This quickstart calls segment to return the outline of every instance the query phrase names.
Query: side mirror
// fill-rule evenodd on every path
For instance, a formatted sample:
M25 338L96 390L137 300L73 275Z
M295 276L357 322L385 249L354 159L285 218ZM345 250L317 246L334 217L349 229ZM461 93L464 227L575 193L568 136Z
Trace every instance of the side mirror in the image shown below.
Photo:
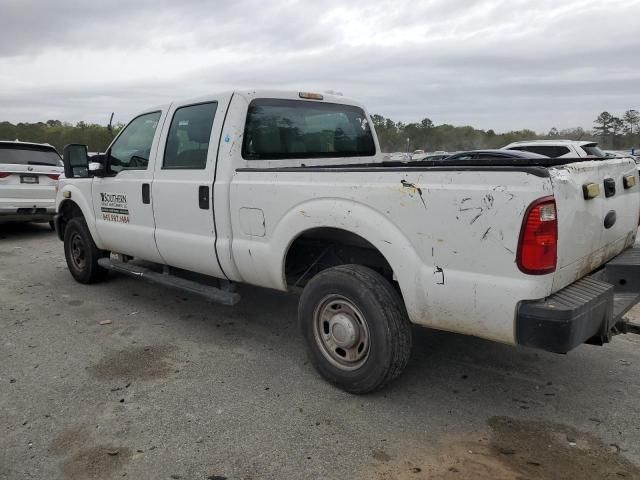
M87 178L89 175L89 163L87 149L87 145L75 144L69 144L64 147L63 154L64 173L66 178Z

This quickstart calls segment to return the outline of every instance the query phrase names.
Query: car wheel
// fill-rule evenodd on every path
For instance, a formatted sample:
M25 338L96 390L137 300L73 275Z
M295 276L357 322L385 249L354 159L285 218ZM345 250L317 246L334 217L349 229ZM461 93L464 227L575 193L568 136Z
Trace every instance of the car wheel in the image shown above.
M48 223L51 229L51 230L55 231L55 226L54 221L49 221Z
M109 252L98 249L93 240L84 219L80 218L73 218L68 222L64 231L64 249L66 261L70 272L76 281L83 283L94 283L105 279L109 271L98 265L98 260L109 255Z
M344 390L353 393L366 393L378 390L400 375L407 363L410 355L412 340L411 328L402 299L391 283L372 269L358 265L344 265L322 271L308 282L301 296L298 310L300 327L307 346L312 364L325 379Z

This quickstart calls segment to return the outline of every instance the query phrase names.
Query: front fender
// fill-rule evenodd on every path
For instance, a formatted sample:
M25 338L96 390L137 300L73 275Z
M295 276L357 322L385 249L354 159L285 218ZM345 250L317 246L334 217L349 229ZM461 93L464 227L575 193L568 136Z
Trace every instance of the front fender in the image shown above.
M102 248L102 242L98 234L96 227L95 215L92 204L91 188L91 184L86 181L80 186L70 183L62 185L57 194L56 202L57 208L57 213L60 214L65 204L69 202L75 204L81 211L85 219L86 223L94 241L99 248ZM65 197L65 192L69 192L67 197ZM84 183L89 183L85 186Z

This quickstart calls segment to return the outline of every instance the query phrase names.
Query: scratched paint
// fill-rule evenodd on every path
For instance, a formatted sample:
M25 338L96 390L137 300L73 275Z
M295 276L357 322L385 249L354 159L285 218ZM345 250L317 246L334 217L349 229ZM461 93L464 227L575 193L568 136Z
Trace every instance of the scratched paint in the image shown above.
M401 182L402 186L410 192L410 196L414 196L416 194L418 195L425 209L427 208L426 202L425 201L423 195L422 189L414 184L406 181L407 180L402 179Z
M397 172L379 171L308 172L240 172L234 177L230 213L237 212L238 206L264 209L273 230L267 237L243 240L233 239L233 257L246 281L267 287L283 289L281 272L285 247L300 232L323 226L338 228L357 234L378 248L389 262L400 286L411 320L416 323L513 343L513 319L517 302L523 299L542 298L551 292L554 275L532 278L519 271L514 260L524 211L534 200L552 193L551 179L517 172L495 172L405 171L399 179ZM576 213L578 207L558 200L559 211ZM246 247L251 247L255 266L251 267ZM566 242L575 243L575 235L565 233ZM557 192L558 196L567 194L567 189Z

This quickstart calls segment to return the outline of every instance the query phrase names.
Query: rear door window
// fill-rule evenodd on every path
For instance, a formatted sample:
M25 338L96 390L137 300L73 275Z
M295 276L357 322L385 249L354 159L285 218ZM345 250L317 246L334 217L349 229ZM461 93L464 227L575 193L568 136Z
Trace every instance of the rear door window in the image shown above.
M476 154L474 153L466 153L464 154L460 154L453 156L448 159L452 160L471 160L477 158Z
M569 148L564 146L544 145L533 145L529 146L523 146L515 148L514 149L531 152L547 156L547 157L554 158L560 157L567 154L571 152Z
M255 99L250 104L246 122L242 153L244 158L249 160L323 158L373 156L376 152L373 136L366 116L363 110L357 106L307 101L276 99Z
M204 169L206 165L210 136L217 106L217 101L178 108L174 114L169 131L164 154L163 169Z
M55 166L62 166L60 157L56 151L50 148L44 148L36 146L15 144L0 144L0 164L34 165Z
M607 155L597 146L598 145L594 143L593 144L581 145L583 146L581 148L585 151L587 155L597 157L604 157Z
M480 153L478 156L479 159L487 159L506 158L504 157L510 158L512 158L508 156L504 156L506 155L499 153L495 152L497 153Z

